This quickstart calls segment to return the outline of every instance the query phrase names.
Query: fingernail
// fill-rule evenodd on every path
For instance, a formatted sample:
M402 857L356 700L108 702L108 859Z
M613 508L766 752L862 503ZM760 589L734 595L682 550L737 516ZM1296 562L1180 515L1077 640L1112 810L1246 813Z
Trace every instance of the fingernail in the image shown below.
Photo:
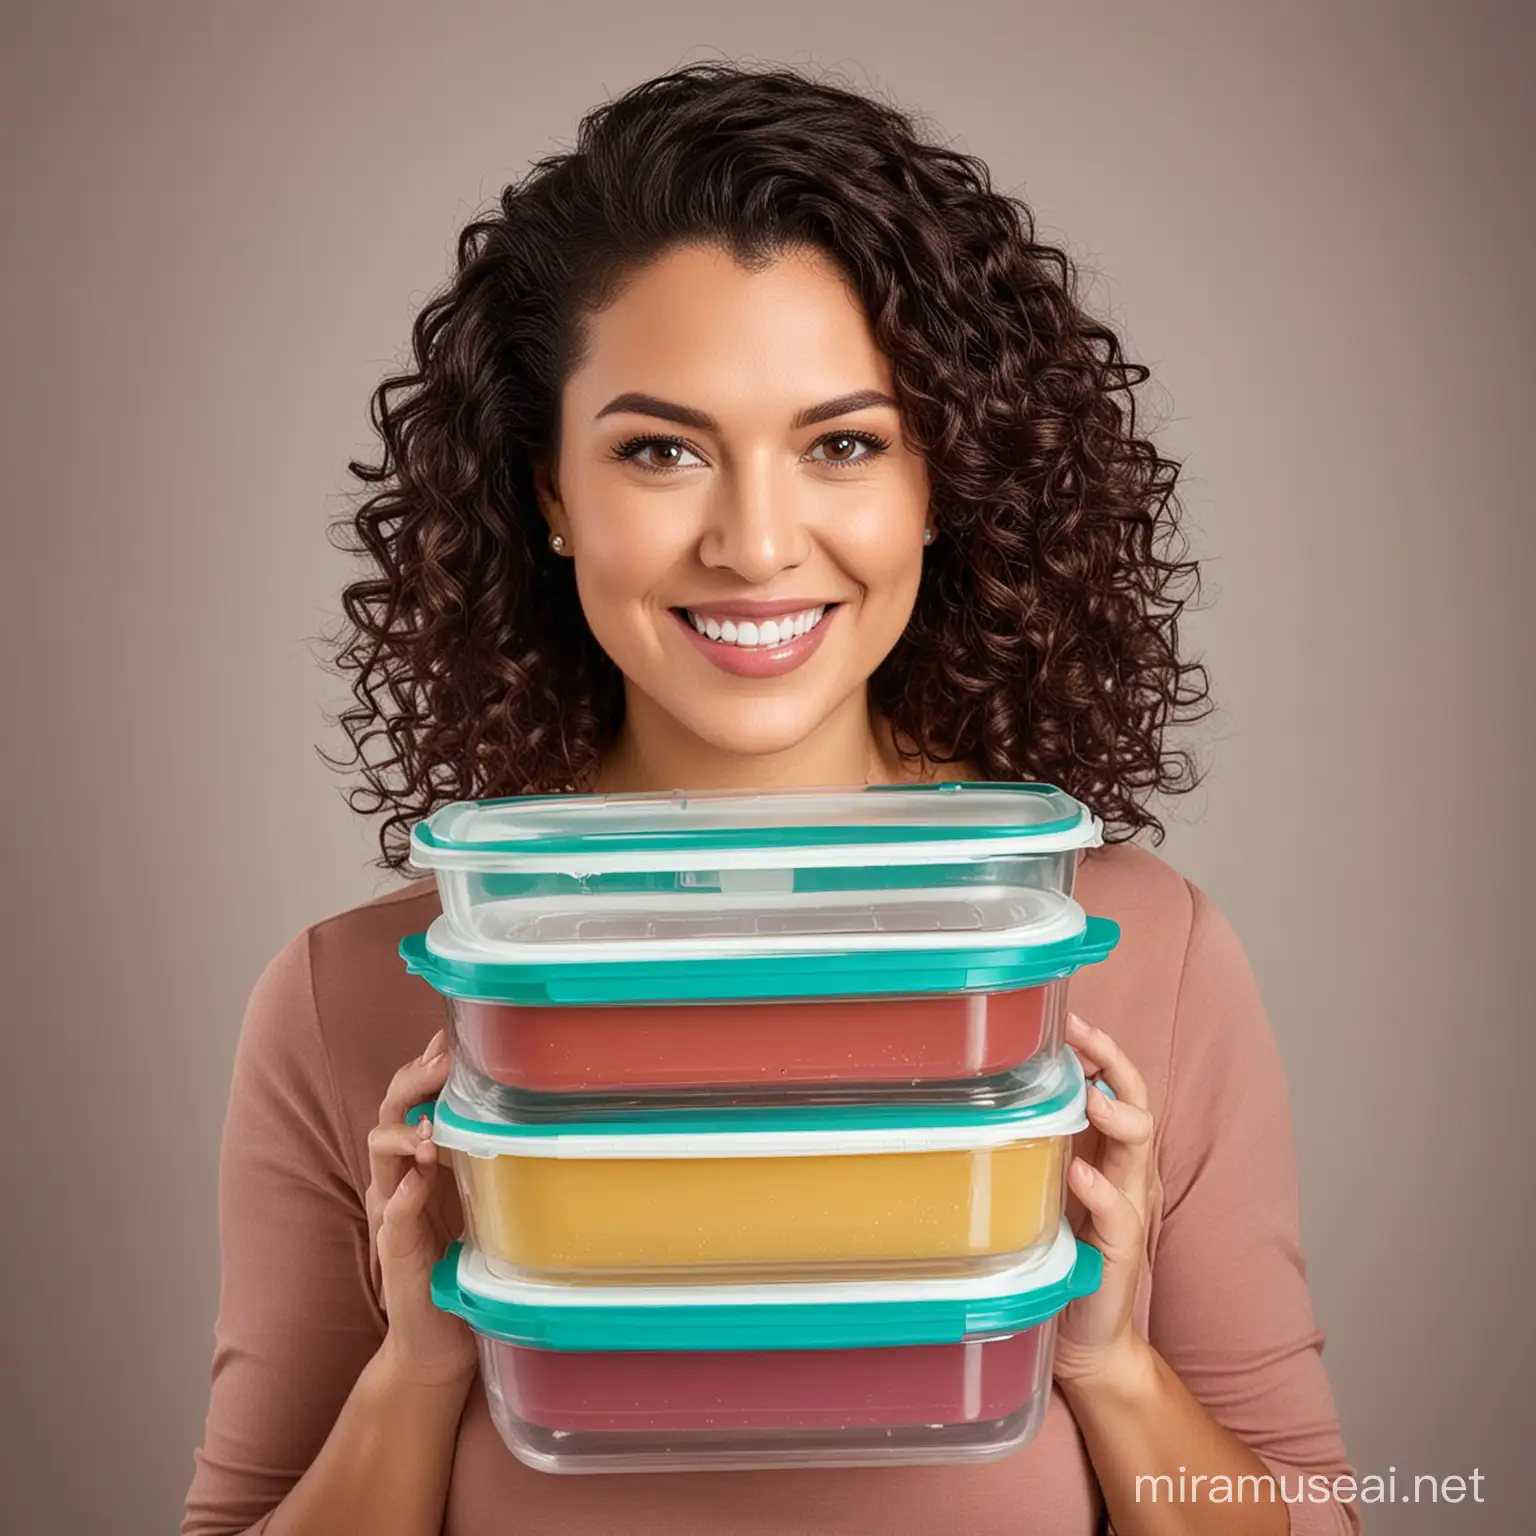
M1091 1079L1092 1086L1099 1090L1103 1095L1112 1100L1116 1100L1117 1096L1108 1083L1099 1078Z
M1089 1027L1084 1019L1074 1013L1068 1013L1066 1021L1066 1030L1082 1033L1087 1031Z
M1072 1168L1082 1183L1091 1186L1096 1177L1096 1170L1085 1160L1076 1156L1073 1160Z
M423 1052L419 1062L423 1064L428 1064L442 1053L442 1046L445 1036L445 1030L439 1029L434 1035Z
M418 1139L424 1141L430 1139L432 1132L432 1125L429 1117L423 1116L417 1125Z

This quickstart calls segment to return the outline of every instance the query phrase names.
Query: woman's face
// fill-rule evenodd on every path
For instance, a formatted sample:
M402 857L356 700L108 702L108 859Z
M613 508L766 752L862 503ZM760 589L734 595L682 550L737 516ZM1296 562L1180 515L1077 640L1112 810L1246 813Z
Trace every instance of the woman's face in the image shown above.
M586 622L626 679L626 736L667 739L669 756L691 752L713 761L790 752L803 761L829 757L808 744L836 737L840 752L870 736L866 681L898 641L912 611L921 571L930 490L924 460L903 443L888 363L875 344L857 299L820 252L795 253L754 274L713 246L676 249L640 273L609 308L590 320L588 354L563 389L561 438L552 483L544 465L537 476L544 513L572 559Z

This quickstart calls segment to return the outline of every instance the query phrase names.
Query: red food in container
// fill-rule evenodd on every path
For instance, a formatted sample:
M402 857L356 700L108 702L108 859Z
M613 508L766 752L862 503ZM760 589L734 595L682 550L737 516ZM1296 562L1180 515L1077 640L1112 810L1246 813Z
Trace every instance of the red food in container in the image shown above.
M922 997L634 1007L541 1007L447 999L459 1053L468 1065L501 1086L538 1093L590 1093L702 1088L983 1079L1003 1074L1059 1047L1064 981L1007 992Z
M1099 840L1098 822L1077 802L1046 786L956 786L927 793L827 791L810 796L554 802L543 798L468 804L413 834L440 880L443 915L400 945L407 966L447 998L455 1055L479 1080L475 1107L487 1113L567 1115L582 1101L606 1100L615 1111L672 1101L738 1103L786 1096L895 1102L925 1094L943 1102L999 1103L1034 1091L1060 1056L1067 978L1114 949L1117 925L1085 913L1069 894L1079 851Z

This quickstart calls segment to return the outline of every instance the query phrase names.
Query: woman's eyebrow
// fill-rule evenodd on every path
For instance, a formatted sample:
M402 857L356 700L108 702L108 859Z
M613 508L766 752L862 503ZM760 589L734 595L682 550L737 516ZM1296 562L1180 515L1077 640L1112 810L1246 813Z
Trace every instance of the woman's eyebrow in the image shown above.
M625 392L613 398L598 412L595 419L621 412L656 417L700 430L719 431L719 424L712 416L695 408L671 402L641 392ZM900 409L895 399L879 390L865 388L804 409L797 414L791 426L798 429L863 409L882 406Z

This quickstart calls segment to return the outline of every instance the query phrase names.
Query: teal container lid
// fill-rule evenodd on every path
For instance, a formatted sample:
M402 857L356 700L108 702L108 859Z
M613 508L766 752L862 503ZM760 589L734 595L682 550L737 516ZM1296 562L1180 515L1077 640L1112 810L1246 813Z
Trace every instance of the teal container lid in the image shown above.
M429 945L429 937L446 948L450 942L439 918L428 932L408 935L398 950L411 974L419 975L441 994L464 1000L538 1006L608 1006L769 1001L1010 991L1068 977L1082 967L1102 961L1117 945L1121 930L1113 920L1089 916L1075 935L1043 944L999 945L986 934L970 945L883 952L867 948L804 954L606 960L575 957L537 961L448 958Z
M894 861L985 858L1092 847L1102 841L1102 824L1084 804L1049 783L957 783L761 790L679 791L665 793L529 795L451 802L412 826L409 861L418 869L503 871L551 865L575 873L696 867L698 860L742 867L793 867L805 864L880 864Z
M483 1118L474 1113L456 1085L457 1066L438 1099L411 1107L404 1116L409 1126L431 1117L437 1145L478 1157L514 1156L560 1158L633 1159L864 1155L951 1150L975 1150L1052 1137L1074 1135L1087 1127L1085 1074L1076 1053L1064 1046L1057 1071L1030 1101L1005 1106L911 1103L707 1107L639 1109L582 1120L560 1121Z
M514 1345L570 1352L830 1349L956 1343L977 1335L1017 1333L1050 1320L1073 1300L1096 1292L1102 1280L1102 1258L1096 1247L1076 1239L1064 1221L1054 1244L1042 1259L988 1276L930 1280L619 1287L572 1286L507 1279L493 1273L476 1249L455 1242L434 1268L430 1286L436 1307L464 1319L476 1332Z

